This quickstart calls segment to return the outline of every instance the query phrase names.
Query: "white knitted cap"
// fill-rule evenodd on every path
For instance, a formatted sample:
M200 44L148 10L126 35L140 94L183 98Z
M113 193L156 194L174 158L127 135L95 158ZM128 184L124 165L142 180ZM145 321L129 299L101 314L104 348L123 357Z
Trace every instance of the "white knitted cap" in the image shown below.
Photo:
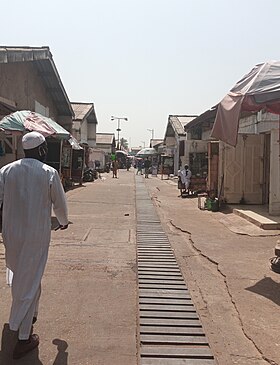
M45 142L45 137L41 134L39 132L33 131L26 134L22 137L22 145L24 150L27 150L35 148Z

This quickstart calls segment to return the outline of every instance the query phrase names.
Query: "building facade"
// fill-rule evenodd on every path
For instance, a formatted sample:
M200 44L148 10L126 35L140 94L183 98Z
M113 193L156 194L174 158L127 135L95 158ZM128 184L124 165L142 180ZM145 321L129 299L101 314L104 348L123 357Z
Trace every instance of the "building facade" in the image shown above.
M30 110L51 118L70 132L72 127L73 110L53 60L52 55L48 47L0 47L0 119L14 111L19 110ZM21 146L20 137L16 135L7 135L1 132L1 152L0 165L2 166L23 156L23 152Z

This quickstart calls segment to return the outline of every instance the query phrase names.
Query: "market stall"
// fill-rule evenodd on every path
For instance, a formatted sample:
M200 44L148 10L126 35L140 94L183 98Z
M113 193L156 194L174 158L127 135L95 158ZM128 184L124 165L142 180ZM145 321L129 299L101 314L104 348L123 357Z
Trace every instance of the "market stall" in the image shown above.
M24 155L21 145L21 141L22 135L29 131L37 131L45 136L48 144L48 153L46 163L55 168L59 173L64 187L81 179L83 170L83 163L81 163L81 156L84 160L84 150L68 131L51 119L34 112L26 110L18 111L6 116L0 121L1 143L5 148L9 148L8 153L10 156L8 159L4 150L3 156L0 156L0 166L6 164L9 159L12 161L23 157ZM72 176L72 165L75 165L75 172ZM74 154L77 158L73 158L73 151L81 151Z
M150 174L151 172L152 176L157 176L158 170L158 162L159 164L158 157L158 152L153 148L143 148L145 149L141 149L136 155L139 159L140 158L146 159L144 158L149 158L151 163Z

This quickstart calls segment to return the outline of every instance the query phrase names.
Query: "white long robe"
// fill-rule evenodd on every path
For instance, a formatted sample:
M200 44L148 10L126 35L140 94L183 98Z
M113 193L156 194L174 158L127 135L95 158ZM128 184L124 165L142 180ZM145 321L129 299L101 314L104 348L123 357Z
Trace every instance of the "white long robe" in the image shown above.
M180 176L181 182L185 185L185 189L188 189L190 184L192 174L190 170L188 168L187 171L184 167L184 169L178 171L178 175Z
M3 240L6 251L6 265L14 274L12 285L12 305L9 323L11 330L17 331L29 315L30 309L35 308L34 302L38 301L42 276L46 265L48 254L51 232L51 217L52 205L55 214L60 224L64 225L68 224L67 209L65 194L57 171L51 167L35 159L25 158L6 165L0 171L0 205L3 201L3 222L2 230ZM31 321L34 314L31 312Z

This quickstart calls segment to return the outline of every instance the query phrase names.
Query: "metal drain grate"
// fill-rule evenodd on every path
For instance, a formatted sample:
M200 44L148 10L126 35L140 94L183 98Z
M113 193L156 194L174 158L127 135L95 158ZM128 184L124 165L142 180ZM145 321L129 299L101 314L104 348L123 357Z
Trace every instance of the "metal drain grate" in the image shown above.
M142 178L136 175L136 200L137 222L137 250L139 297L139 315L141 348L140 352L141 360L141 365L212 365L216 364L192 301L190 295L175 258L174 254L167 236L164 232Z

